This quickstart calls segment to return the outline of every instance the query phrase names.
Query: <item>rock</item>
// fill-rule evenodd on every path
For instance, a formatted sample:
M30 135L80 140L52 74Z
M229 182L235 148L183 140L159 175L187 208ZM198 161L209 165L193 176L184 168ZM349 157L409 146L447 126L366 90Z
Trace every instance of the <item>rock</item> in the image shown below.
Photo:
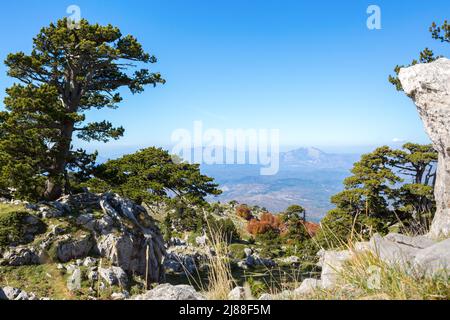
M75 211L79 211L96 209L96 210L100 209L100 196L92 193L87 192L73 195L64 196L57 201L59 203L63 206L69 210Z
M98 279L98 272L96 270L92 270L92 268L88 273L88 279L92 282L97 281Z
M39 206L35 204L33 204L27 203L25 206L26 209L34 211L38 211L39 210Z
M78 237L79 238L74 238L70 235L63 236L57 239L53 245L56 246L56 254L59 261L64 263L72 260L86 257L94 246L93 238L89 235L85 234Z
M114 293L111 295L111 299L116 301L119 300L124 300L128 298L129 298L129 296L128 292L124 291L126 292Z
M34 248L24 247L17 247L15 248L11 248L3 254L3 259L0 261L0 265L14 266L35 265L40 264L40 258L38 254Z
M90 267L96 265L98 260L94 258L90 257L86 257L82 263L82 265L86 267Z
M245 261L245 265L249 267L255 267L257 263L255 257L252 255L250 255L246 257Z
M309 295L315 292L316 290L321 288L321 280L314 279L310 278L308 278L303 281L300 287L295 290L294 289L294 294L303 295Z
M267 258L259 258L259 257L256 259L257 265L263 266L269 268L273 268L277 266L277 264L274 260Z
M67 273L72 274L77 268L78 270L78 266L74 264L70 264L66 266L66 269Z
M195 239L197 245L202 246L206 246L207 242L207 237L208 236L204 235L200 237L196 237L196 241Z
M10 287L9 286L1 289L0 290L0 297L4 297L5 299L3 300L15 300L17 296L18 297L21 292L21 290L16 288ZM1 293L2 291L3 293L3 294Z
M96 223L97 223L93 215L91 214L82 214L77 218L76 223L81 226L87 229L87 230L94 231L96 230Z
M52 231L53 234L55 235L59 235L64 234L65 230L59 226L53 226Z
M180 285L174 286L170 284L163 284L158 286L154 289L146 292L145 294L136 296L131 300L206 300L204 296L197 292L192 286L184 285Z
M371 249L381 260L390 265L400 266L406 269L410 268L414 259L415 254L420 250L411 246L395 242L390 241L377 234L372 237L370 243Z
M69 291L76 291L81 289L81 280L82 274L80 269L79 268L75 268L70 276L67 281L67 287Z
M54 208L47 206L40 206L39 209L40 216L44 219L57 218L62 217L64 216L64 212L61 211L55 208Z
M350 260L352 255L350 251L320 251L318 254L320 258L319 264L322 268L321 279L321 287L324 289L332 289L336 286L339 281L339 273L342 269L344 263Z
M401 69L399 75L399 79L406 94L414 100L425 127L426 131L439 155L435 191L435 195L437 210L430 231L430 236L436 239L440 239L450 237L450 60L445 58L441 58L433 62L425 64L419 64L406 68Z
M396 233L391 233L384 237L384 239L397 243L413 247L413 248L422 249L429 247L435 244L435 241L425 236L420 236L412 237Z
M28 293L24 291L20 291L20 292L14 300L21 301L29 300L33 300L35 299L34 295L30 294L28 294Z
M239 287L235 287L233 290L232 289L228 295L228 299L231 300L245 300L246 292L245 293L245 288L241 287L237 286Z
M425 272L426 275L433 276L441 273L448 276L450 269L450 238L440 242L419 251L416 255L414 259L414 265L416 269L420 272Z
M238 266L245 269L248 268L253 268L259 266L263 266L268 268L272 268L277 266L277 264L274 260L266 258L262 258L255 254L251 254L253 255L249 255L242 261L238 262Z
M258 300L265 301L269 301L274 300L274 297L272 295L268 294L264 293L266 294L262 294L259 298Z
M179 273L183 272L187 274L193 274L197 269L197 257L199 261L201 258L201 256L197 254L189 255L191 254L186 254L175 252L168 252L164 260L163 265L166 271L170 271L172 272Z
M353 250L358 253L361 253L371 251L371 247L370 242L356 242L353 247Z
M171 246L184 246L186 245L186 241L182 240L178 238L173 238L175 237L171 238L170 242L169 242Z
M130 274L135 274L140 275L148 279L150 283L160 282L164 280L164 268L162 264L166 251L163 238L158 228L153 220L144 208L135 204L128 199L122 198L117 195L110 193L102 195L100 202L101 207L106 215L102 218L111 228L111 218L114 226L111 230L101 230L102 235L97 242L98 250L101 256L107 258L111 261L113 265L119 266ZM111 232L117 227L121 232ZM148 275L145 274L148 269Z
M128 283L128 277L124 270L122 268L118 267L113 267L109 268L99 268L98 271L99 276L105 280L109 285L118 285L122 287L126 287Z
M291 265L297 265L301 262L299 257L295 256L289 256L291 257L286 257L280 260L282 262L280 263Z

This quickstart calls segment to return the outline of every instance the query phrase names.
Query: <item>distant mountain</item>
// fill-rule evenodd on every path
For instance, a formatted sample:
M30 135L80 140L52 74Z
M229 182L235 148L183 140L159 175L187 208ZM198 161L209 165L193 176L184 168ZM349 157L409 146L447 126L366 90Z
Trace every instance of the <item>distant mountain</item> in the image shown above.
M202 172L212 177L220 184L223 194L211 200L225 202L233 200L251 205L257 205L275 213L285 210L290 204L300 204L307 209L310 221L320 221L323 217L332 207L330 200L331 196L343 190L343 180L350 175L350 170L360 156L356 154L333 154L324 152L316 148L301 148L288 152L280 153L280 169L277 175L271 176L261 176L259 165L202 165Z
M326 153L319 149L315 148L302 148L280 154L280 162L284 168L290 167L324 169L326 168L333 169L350 169L358 159L360 155L350 154L336 154Z

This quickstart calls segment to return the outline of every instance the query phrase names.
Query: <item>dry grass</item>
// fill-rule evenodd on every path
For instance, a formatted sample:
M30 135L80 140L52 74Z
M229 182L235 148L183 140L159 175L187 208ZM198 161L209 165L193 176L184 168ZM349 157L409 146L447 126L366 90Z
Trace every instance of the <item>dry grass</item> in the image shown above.
M334 290L317 290L306 298L314 300L446 300L450 299L450 279L448 273L442 273L436 276L430 277L418 272L406 272L405 269L399 266L392 266L387 264L374 254L365 252L355 255L343 268L339 273L340 281Z
M214 230L208 222L207 228L208 227L210 236L209 240L212 251L208 256L208 263L209 267L208 272L208 285L206 295L209 300L227 300L230 292L235 286L235 282L232 275L231 270L229 254L229 249L226 237L222 230Z

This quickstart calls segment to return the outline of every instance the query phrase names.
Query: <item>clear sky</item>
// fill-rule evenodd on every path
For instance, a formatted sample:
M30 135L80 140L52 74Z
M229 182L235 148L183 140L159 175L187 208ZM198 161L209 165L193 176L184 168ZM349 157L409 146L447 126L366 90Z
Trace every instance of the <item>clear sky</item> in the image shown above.
M149 87L144 94L134 96L126 94L120 109L95 111L89 114L93 120L107 119L126 128L125 138L100 147L105 153L115 149L169 144L172 131L181 128L192 129L194 121L201 120L207 128L229 129L238 128L281 129L281 144L286 147L315 146L331 150L392 143L393 139L428 142L415 108L410 100L388 83L387 78L396 64L408 63L427 46L446 56L448 50L445 46L431 39L428 28L432 21L441 22L450 16L450 1L446 0L377 0L313 1L291 0L145 0L111 1L57 0L34 1L16 0L11 2L2 1L0 15L0 59L4 59L9 52L30 51L32 38L45 25L67 15L66 8L73 4L80 6L83 18L103 24L110 23L121 28L123 34L134 34L148 51L157 56L160 61L151 68L162 73L168 83L155 89ZM371 30L366 27L367 7L372 4L380 6L382 14L382 30ZM3 64L0 68L0 99L4 96L4 89L11 84Z

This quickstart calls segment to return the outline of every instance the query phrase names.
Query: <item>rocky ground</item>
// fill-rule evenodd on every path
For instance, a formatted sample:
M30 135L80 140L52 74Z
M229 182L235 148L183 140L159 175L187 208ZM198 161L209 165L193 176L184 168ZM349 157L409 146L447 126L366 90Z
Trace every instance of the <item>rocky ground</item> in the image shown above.
M20 220L20 234L6 240L9 245L3 246L0 255L0 282L2 277L11 282L36 277L35 281L46 280L56 287L65 287L57 292L50 287L49 293L57 298L94 297L116 296L128 297L127 288L144 288L146 283L163 282L165 274L162 263L166 248L158 228L145 209L128 200L113 194L96 195L87 193L79 195L65 197L57 201L37 204L3 201L2 205L12 206L23 209L9 215ZM5 296L10 297L18 293L7 288L3 290ZM25 295L15 296L22 299ZM43 279L38 278L42 272ZM8 280L7 274L13 278ZM57 285L55 279L60 279ZM30 297L36 296L30 293Z

